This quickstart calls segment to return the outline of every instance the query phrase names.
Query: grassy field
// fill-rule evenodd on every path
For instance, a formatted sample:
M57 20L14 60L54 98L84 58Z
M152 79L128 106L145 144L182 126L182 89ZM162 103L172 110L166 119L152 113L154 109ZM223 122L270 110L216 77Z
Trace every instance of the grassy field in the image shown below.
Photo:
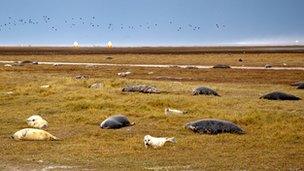
M174 68L165 69L157 68L140 68L98 67L90 68L78 66L34 66L28 66L8 68L0 66L0 155L0 169L24 169L43 168L51 166L67 166L76 169L94 169L101 170L132 169L193 170L304 170L304 101L269 101L258 98L268 92L278 90L288 92L304 98L304 91L288 85L296 81L303 81L304 71L264 71L252 70L248 71L207 69L197 70ZM54 142L17 142L12 140L8 137L18 130L27 127L25 119L33 114L39 114L49 122L48 131L63 140ZM204 135L194 134L183 127L187 122L204 118L214 118L225 119L236 123L247 132L243 135L224 134L218 135ZM135 126L117 130L101 130L99 125L106 117L118 113L122 113L128 116L130 120L136 122ZM169 144L159 149L145 149L142 138L147 134L158 136L176 136L177 144ZM88 59L84 56L62 56L0 56L1 60L35 59L58 60L78 61L87 59L86 63L98 59L98 55ZM129 94L121 93L121 87L130 84L145 84L154 86L166 92L161 94L141 94L135 93ZM301 54L284 58L286 54L268 54L270 59L259 57L259 61L268 60L272 63L288 60L296 66L303 65L303 58ZM221 97L191 96L191 89L201 85L208 86L218 91ZM160 58L176 63L180 62L179 57L190 63L201 61L199 56L170 56L168 60L165 55ZM185 116L164 116L164 107L170 107L188 111ZM119 59L131 62L144 60L144 55L135 55L133 60L133 56L111 55L115 59ZM132 74L126 78L118 78L117 72L131 70ZM203 58L203 64L210 59L218 62L223 58L210 55ZM90 75L90 80L77 80L73 77L79 74ZM99 89L89 89L89 85L96 82L100 82L104 85ZM50 89L41 89L40 85L50 85ZM146 61L153 61L153 55L148 55ZM228 61L237 60L239 56L230 57ZM253 55L249 60L256 60ZM5 93L12 90L10 95ZM146 74L153 71L152 75Z
M274 66L281 67L304 67L304 62L303 53L251 53L247 54L239 53L204 53L202 54L102 54L80 55L0 55L0 61L20 61L24 60L41 61L73 62L89 62L106 63L129 64L166 64L197 65L205 65L226 64L236 66L260 66L264 67L266 63ZM106 59L111 56L114 59ZM243 60L243 62L239 62L239 58Z
M57 54L73 55L78 54L82 55L89 54L193 54L216 53L304 53L304 46L299 45L297 46L291 45L293 46L203 46L169 47L122 47L118 47L110 48L94 46L92 47L85 46L81 47L63 46L59 47L53 46L54 47L42 46L0 46L0 54L13 55L39 55L52 55Z

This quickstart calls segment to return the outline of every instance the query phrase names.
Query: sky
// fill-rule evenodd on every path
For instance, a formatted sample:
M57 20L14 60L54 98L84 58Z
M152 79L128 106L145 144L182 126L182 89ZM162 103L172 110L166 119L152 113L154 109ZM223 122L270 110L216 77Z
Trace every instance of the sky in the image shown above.
M50 45L54 46L71 45L76 41L81 45L88 46L96 45L103 46L110 40L114 46L197 46L220 45L271 45L304 44L304 0L298 0L0 0L0 45Z

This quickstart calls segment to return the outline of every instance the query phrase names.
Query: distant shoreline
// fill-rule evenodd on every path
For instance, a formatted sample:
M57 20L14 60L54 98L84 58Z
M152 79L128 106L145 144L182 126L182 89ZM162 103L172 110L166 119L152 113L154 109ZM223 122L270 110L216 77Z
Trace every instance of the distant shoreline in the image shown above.
M57 47L53 46L0 46L0 55L59 55L57 54L65 55L69 55L73 54L77 55L84 54L193 54L216 53L304 53L304 45L290 45L286 46L205 46L181 47L183 46L175 47L128 47L115 47L111 48L101 47L83 47L61 46Z

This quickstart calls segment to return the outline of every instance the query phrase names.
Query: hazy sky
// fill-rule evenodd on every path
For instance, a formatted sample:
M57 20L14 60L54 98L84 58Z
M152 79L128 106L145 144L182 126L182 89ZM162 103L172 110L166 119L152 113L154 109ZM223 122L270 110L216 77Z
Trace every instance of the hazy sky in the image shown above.
M280 44L303 44L304 40L304 0L0 0L0 45L32 44L33 45L70 45L76 40L80 45L105 44L108 40L112 41L114 45L124 46L171 45L203 45L226 44L261 44L265 43Z

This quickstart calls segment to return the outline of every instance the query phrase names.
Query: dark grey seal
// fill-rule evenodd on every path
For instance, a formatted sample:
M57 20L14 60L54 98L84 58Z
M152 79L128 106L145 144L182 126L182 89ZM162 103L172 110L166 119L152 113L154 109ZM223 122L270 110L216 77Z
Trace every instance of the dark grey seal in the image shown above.
M134 86L127 86L122 89L122 92L133 92L148 93L160 93L160 91L154 87L150 86L142 85L136 85Z
M103 129L118 129L123 127L130 126L134 125L136 123L130 123L127 117L123 115L118 114L120 115L115 115L108 118L101 123L100 126Z
M197 87L199 88L195 88L192 92L192 95L209 95L220 96L216 91L210 88L206 87Z
M89 76L85 75L77 75L76 77L75 75L75 79L80 79L81 80L85 79L89 79Z
M302 83L298 85L297 89L304 89L304 83Z
M217 64L212 67L215 68L227 69L232 68L228 65L224 64Z
M272 68L272 65L271 64L267 64L266 63L265 68Z
M276 92L269 93L260 97L260 99L276 100L300 100L302 99L298 97L293 95L281 92L276 91Z
M186 128L191 130L196 133L206 134L210 134L229 133L244 134L245 132L244 130L235 124L229 121L222 120L216 119L203 119L201 120L200 120L192 122L186 124Z

